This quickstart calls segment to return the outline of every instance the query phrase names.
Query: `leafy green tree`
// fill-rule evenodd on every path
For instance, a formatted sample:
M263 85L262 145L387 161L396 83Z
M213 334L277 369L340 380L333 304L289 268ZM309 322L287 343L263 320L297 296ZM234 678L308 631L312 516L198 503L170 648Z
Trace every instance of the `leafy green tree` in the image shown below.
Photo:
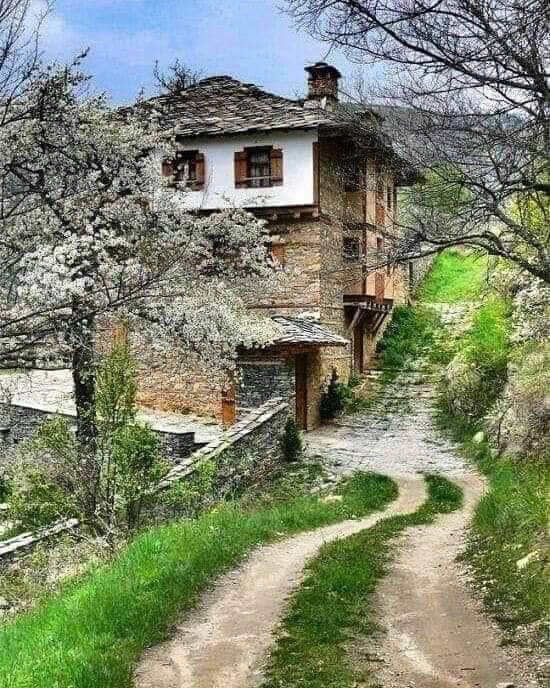
M120 528L133 529L139 526L143 506L154 486L170 467L163 458L159 437L150 427L136 422L136 367L127 342L118 342L100 365L97 375L97 390L94 411L97 420L98 434L94 456L82 458L81 448L67 418L57 417L44 422L32 440L24 445L17 454L10 471L12 490L10 505L14 518L24 525L31 527L44 524L65 516L76 516L97 532L108 534Z

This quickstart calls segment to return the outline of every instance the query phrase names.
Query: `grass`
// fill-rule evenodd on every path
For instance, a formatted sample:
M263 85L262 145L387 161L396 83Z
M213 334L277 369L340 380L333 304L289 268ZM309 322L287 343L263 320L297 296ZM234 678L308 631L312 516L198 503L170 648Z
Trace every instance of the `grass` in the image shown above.
M437 256L429 273L419 288L417 296L420 301L435 303L455 303L475 300L480 297L485 288L488 264L487 255L474 252L459 251L455 249L448 249Z
M501 296L492 295L486 297L481 306L476 310L470 330L454 343L455 351L467 366L468 373L454 371L442 388L442 397L447 398L448 408L458 415L463 415L473 423L481 423L484 417L490 410L504 389L507 379L507 369L511 353L509 337L509 322L510 306Z
M194 604L205 589L223 571L239 563L251 547L291 534L368 513L383 506L397 495L396 485L388 478L372 474L358 474L341 488L342 501L328 504L311 495L299 497L263 510L248 512L228 504L200 517L153 529L137 537L111 564L97 567L79 582L67 586L62 593L0 630L0 687L5 688L125 688L131 686L133 666L144 648L162 641L179 615Z
M270 659L263 688L354 688L368 678L367 666L355 666L349 660L349 643L354 637L371 635L376 629L372 611L372 594L391 563L395 538L408 527L432 522L437 514L451 512L462 505L462 493L459 487L440 477L426 476L430 496L421 508L412 514L387 518L371 528L345 539L326 544L318 555L309 565L306 579L293 597L275 648Z
M487 609L500 625L508 640L521 642L533 647L548 640L548 621L550 617L550 546L548 538L548 527L550 523L550 464L546 462L520 461L516 459L493 457L486 442L476 443L472 440L475 428L455 418L442 415L439 419L441 425L460 444L466 456L475 461L488 479L490 488L481 499L474 516L464 557L471 569L475 586L482 596ZM523 568L517 563L529 555L533 557Z
M382 368L392 371L407 369L411 363L417 360L434 345L434 333L439 324L439 319L436 313L421 306L396 306L393 311L392 320L383 335L377 346L380 357L380 364Z

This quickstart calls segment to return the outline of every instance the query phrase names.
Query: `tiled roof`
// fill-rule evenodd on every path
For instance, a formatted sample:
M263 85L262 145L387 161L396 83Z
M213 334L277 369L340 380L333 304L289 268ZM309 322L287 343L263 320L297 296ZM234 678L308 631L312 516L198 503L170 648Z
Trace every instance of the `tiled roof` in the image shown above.
M264 91L252 84L243 83L228 76L217 76L204 79L192 86L176 94L163 95L147 101L146 106L159 112L162 123L173 126L175 134L186 137L203 135L230 134L277 129L292 129L315 128L324 124L328 125L334 122L329 113L317 107L306 107L299 101L277 96Z
M295 318L284 316L273 316L273 320L282 328L283 334L275 340L275 345L288 344L310 344L322 346L344 346L349 342L344 338L334 333L327 327L315 320L307 318Z

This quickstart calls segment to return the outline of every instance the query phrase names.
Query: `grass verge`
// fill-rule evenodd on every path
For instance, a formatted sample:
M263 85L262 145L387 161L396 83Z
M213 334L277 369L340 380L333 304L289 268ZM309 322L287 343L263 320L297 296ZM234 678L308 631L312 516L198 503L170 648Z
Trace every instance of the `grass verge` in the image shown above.
M133 666L144 648L162 641L178 615L195 603L203 590L223 571L237 564L252 547L284 536L349 518L361 516L382 507L397 495L397 486L388 478L372 474L358 474L341 488L342 501L328 504L313 496L304 496L258 511L249 512L230 505L225 505L194 520L187 520L151 530L137 537L113 563L97 567L81 581L68 586L61 594L0 630L0 687L5 688L75 688L123 688L131 686Z
M487 255L476 252L468 252L464 250L448 249L439 254L436 258L430 271L421 285L417 294L418 299L425 302L440 303L457 303L463 301L471 301L477 299L485 289L487 276L488 260Z
M550 521L550 466L547 462L493 457L486 442L476 443L472 439L476 429L463 422L442 414L439 418L440 425L461 445L466 456L476 462L489 481L489 489L478 505L471 525L467 547L463 556L472 573L474 586L480 594L487 609L503 629L505 641L519 643L537 651L542 645L550 650L550 547L548 539L548 525Z
M430 496L421 508L412 514L388 518L354 536L325 545L318 556L309 564L307 577L292 599L290 609L283 622L282 630L269 663L263 688L354 688L367 679L368 667L358 667L348 660L346 645L351 637L371 635L377 626L372 616L372 595L378 582L385 574L391 561L394 548L393 540L408 527L431 523L437 514L451 512L462 505L462 493L459 487L443 478L430 475L426 477Z

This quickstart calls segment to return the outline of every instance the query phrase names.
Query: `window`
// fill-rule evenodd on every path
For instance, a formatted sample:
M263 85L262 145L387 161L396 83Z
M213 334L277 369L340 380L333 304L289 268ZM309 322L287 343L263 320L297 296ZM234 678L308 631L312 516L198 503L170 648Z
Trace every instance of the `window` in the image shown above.
M267 187L271 185L271 148L256 148L248 151L247 158L247 177L249 181L249 187L256 188Z
M386 188L387 202L387 207L390 211L392 209L393 193L392 186L388 183Z
M235 168L235 184L236 188L264 188L282 184L283 180L283 155L282 150L273 148L272 146L263 146L261 147L248 147L241 151L235 152L234 160Z
M285 267L286 259L285 243L272 243L270 246L270 255L273 261L281 267Z
M175 153L174 172L175 181L178 182L191 183L196 181L197 170L196 157L198 151L179 151Z
M344 237L343 242L343 254L344 260L349 261L356 261L360 259L361 247L360 240L356 238L352 237Z
M191 190L199 190L204 187L205 171L205 164L204 155L197 150L189 150L187 151L176 151L174 159L168 160L164 160L162 164L162 172L163 176L171 178L171 182L176 186L185 188Z

